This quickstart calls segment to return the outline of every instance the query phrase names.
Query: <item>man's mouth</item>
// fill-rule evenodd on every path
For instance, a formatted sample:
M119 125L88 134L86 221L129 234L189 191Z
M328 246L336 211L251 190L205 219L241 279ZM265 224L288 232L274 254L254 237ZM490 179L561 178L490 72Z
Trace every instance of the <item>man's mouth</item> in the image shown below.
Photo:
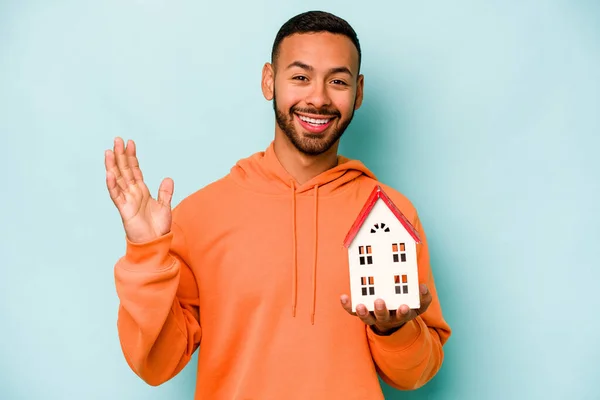
M315 133L320 133L329 127L334 118L335 117L321 118L310 117L303 115L295 114L299 122L304 128L310 132Z

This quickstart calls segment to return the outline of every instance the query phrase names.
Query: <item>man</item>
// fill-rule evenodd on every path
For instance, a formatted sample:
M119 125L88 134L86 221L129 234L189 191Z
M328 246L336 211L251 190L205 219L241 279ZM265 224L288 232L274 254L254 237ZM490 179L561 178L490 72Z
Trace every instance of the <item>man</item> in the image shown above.
M174 182L167 178L161 183L157 199L153 199L144 183L133 141L115 140L114 149L106 151L106 176L108 191L121 216L126 234L126 253L115 265L116 288L120 299L118 330L124 356L133 371L151 385L159 385L179 373L199 347L196 399L383 399L377 375L397 389L414 389L426 384L438 371L443 361L443 345L450 336L450 329L443 318L432 275L424 232L414 207L402 194L379 182L362 163L337 154L339 140L363 100L360 45L353 29L342 19L324 12L309 12L294 17L282 26L274 42L271 63L266 63L262 72L262 88L265 98L273 101L276 119L274 140L267 149L237 162L226 176L187 197L171 211ZM421 310L409 310L407 306L388 311L382 300L377 301L378 310L370 314L362 305L353 315L349 299L348 253L341 243L374 186L380 184L421 235L422 242L418 248L419 277L421 284Z

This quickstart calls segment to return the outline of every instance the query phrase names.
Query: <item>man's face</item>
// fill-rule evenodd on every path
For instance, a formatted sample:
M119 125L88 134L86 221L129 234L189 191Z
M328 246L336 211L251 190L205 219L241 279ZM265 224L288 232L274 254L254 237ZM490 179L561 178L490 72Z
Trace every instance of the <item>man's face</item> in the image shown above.
M353 118L354 111L360 107L362 100L363 77L358 75L358 53L350 39L344 36L327 33L313 33L309 34L295 34L284 39L281 43L279 53L272 71L267 67L263 73L263 89L267 98L272 98L277 122L276 128L286 135L294 146L301 152L308 155L318 155L330 149L341 137Z

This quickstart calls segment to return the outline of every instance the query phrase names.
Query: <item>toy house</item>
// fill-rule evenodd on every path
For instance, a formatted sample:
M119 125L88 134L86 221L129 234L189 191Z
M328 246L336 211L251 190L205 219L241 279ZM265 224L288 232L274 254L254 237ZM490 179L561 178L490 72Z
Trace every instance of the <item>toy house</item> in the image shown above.
M416 249L420 239L416 230L378 184L373 190L344 240L344 245L348 251L352 311L356 311L357 304L364 304L368 310L373 311L375 299L384 299L388 310L396 310L404 303L412 309L420 308L420 300Z

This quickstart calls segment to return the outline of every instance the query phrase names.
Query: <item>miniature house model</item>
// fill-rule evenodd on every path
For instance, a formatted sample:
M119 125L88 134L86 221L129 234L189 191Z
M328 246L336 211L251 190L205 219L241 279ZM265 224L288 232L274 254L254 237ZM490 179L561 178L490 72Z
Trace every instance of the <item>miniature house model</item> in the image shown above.
M412 309L420 308L420 300L416 249L420 239L415 229L385 193L380 186L376 186L372 192L347 235L344 244L348 251L352 309L355 313L357 304L364 304L370 312L374 310L374 301L379 298L384 300L388 310L396 310L404 303Z

